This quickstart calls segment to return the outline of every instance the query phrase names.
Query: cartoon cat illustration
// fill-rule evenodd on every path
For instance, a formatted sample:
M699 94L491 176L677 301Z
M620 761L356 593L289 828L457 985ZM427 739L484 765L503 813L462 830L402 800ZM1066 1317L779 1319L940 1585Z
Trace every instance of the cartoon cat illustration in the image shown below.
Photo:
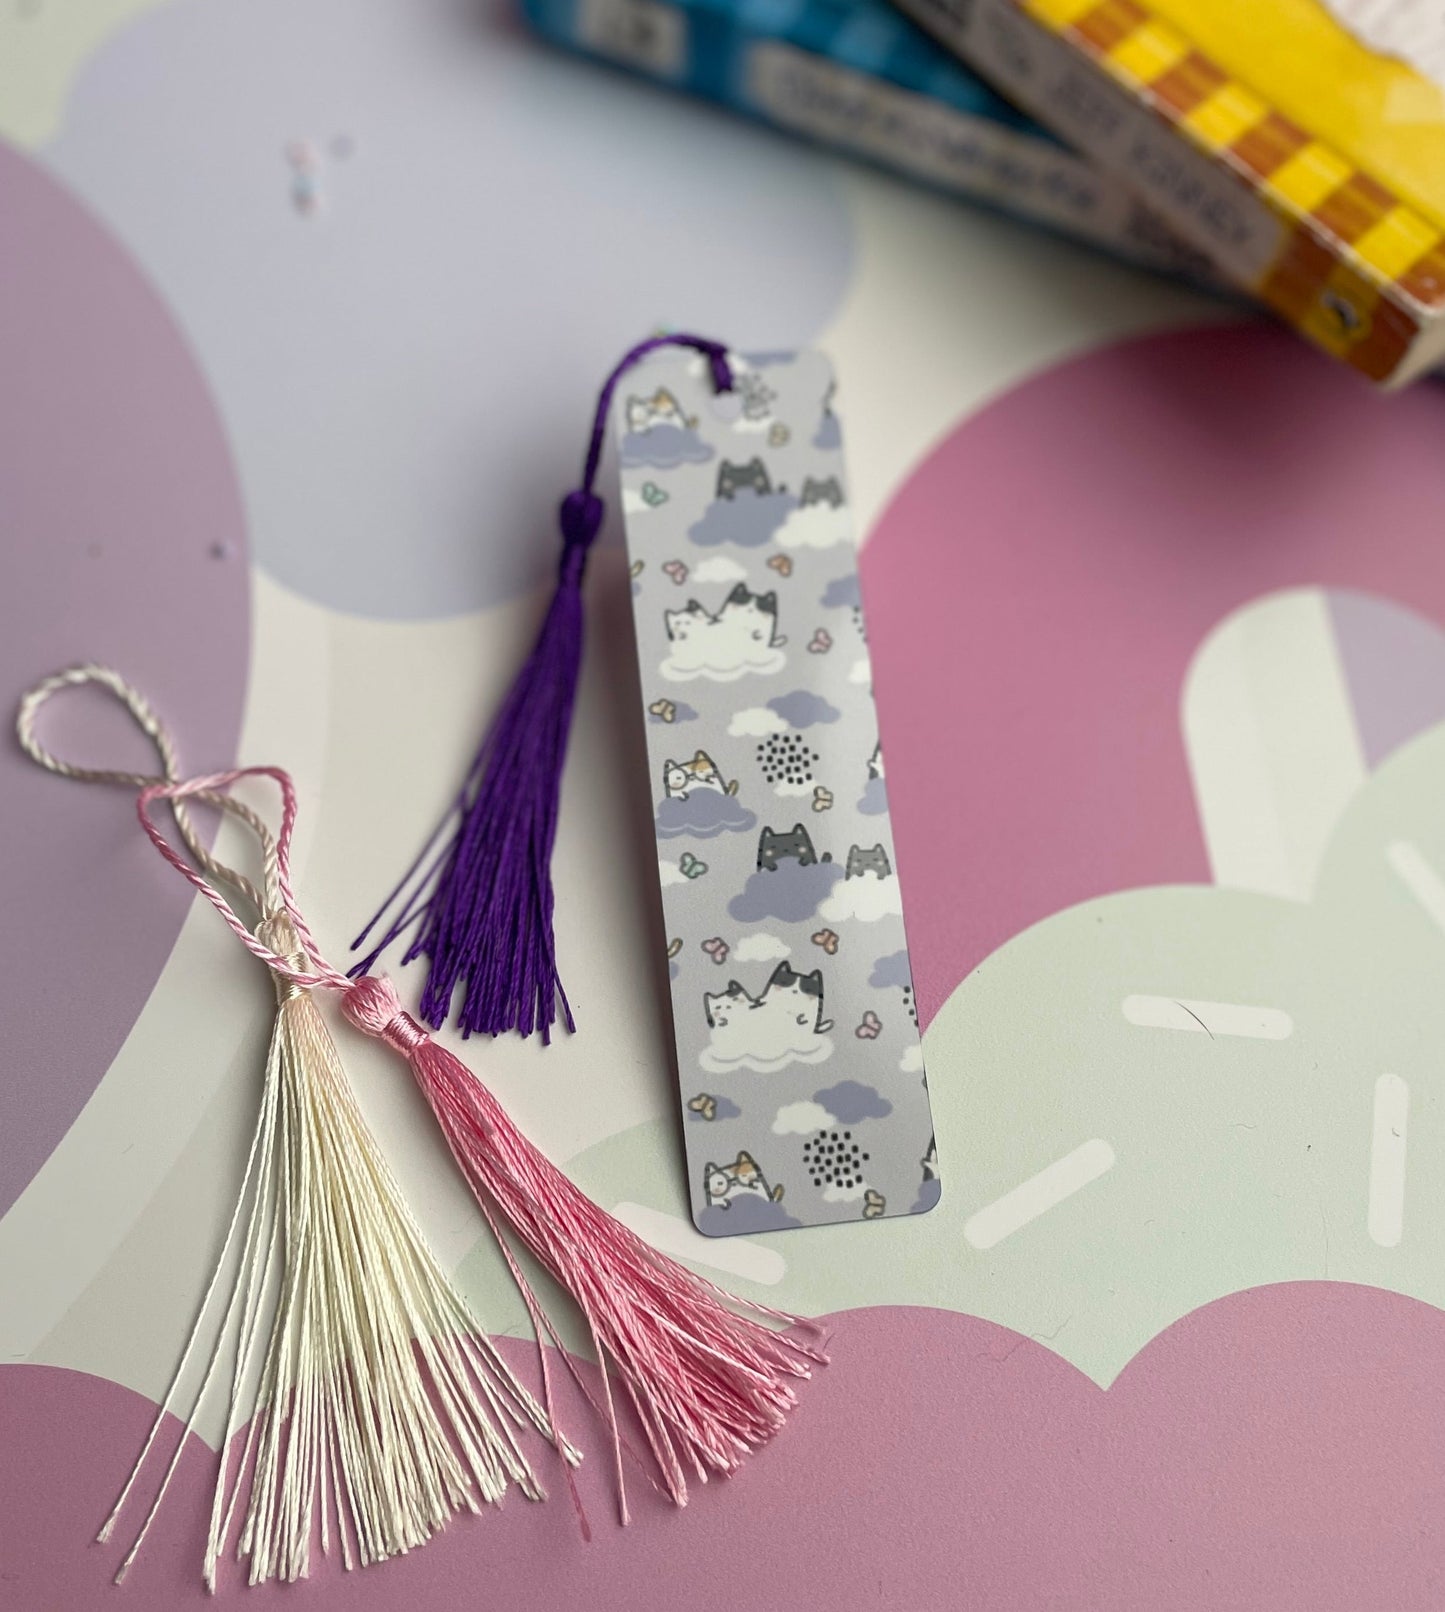
M762 871L776 871L781 861L788 859L796 860L800 866L811 866L819 860L805 824L798 822L788 831L777 831L765 825L760 834L757 855L757 870Z
M700 749L690 761L680 762L669 759L665 760L663 770L664 787L667 799L687 799L694 791L706 789L729 795L735 795L738 787L737 779L728 781L723 778L716 764L706 752Z
M836 476L816 479L805 476L799 502L800 507L826 503L835 509L843 506L844 498L841 486Z
M717 619L694 599L690 599L681 610L669 610L664 612L665 627L670 641L685 643L702 633L707 627L716 625Z
M697 419L687 417L673 394L664 388L660 388L650 397L628 396L626 407L628 431L634 433L645 433L660 424L668 424L684 430L695 426Z
M880 740L869 759L867 775L869 779L884 779L884 764Z
M823 1016L824 984L820 969L804 975L784 962L779 963L756 998L734 979L719 993L704 993L704 1011L709 1030L709 1045L699 1054L703 1068L716 1073L744 1067L768 1074L793 1062L818 1063L832 1054L833 1044L826 1034L834 1024Z
M745 419L752 421L764 420L770 417L772 403L776 395L775 390L767 386L761 377L755 373L745 372L736 376L737 387L742 403L742 414Z
M760 457L755 456L745 464L737 464L724 460L719 465L716 488L716 498L732 501L738 489L749 489L758 494L769 494L774 490L766 468Z
M929 1181L938 1179L936 1146L936 1137L931 1134L929 1145L921 1160L922 1176L922 1181Z
M704 1165L704 1188L707 1205L728 1209L733 1200L742 1196L755 1196L769 1202L779 1202L783 1196L783 1185L771 1186L754 1159L745 1151L740 1151L734 1163L720 1166L710 1162Z
M761 1011L790 1016L795 1024L811 1028L816 1034L823 1034L832 1028L833 1021L823 1018L824 987L820 968L804 974L793 968L784 960L777 965L756 1005Z
M660 668L662 675L673 682L702 677L727 683L749 673L768 674L779 670L786 664L781 649L788 640L777 632L778 608L776 593L756 594L740 582L729 592L715 615L693 598L682 609L663 612L670 652Z
M881 879L892 875L891 864L885 848L879 843L869 850L857 845L850 846L847 857L845 878L850 879L870 873Z
M753 641L771 645L781 645L787 640L777 636L777 596L775 591L759 594L751 592L744 583L737 583L727 596L717 618L719 623L730 626L733 630L746 633Z

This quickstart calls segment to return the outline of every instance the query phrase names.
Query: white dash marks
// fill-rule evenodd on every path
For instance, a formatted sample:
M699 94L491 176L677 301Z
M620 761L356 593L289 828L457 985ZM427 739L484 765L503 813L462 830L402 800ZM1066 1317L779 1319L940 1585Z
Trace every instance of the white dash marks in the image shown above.
M787 1269L784 1257L774 1249L744 1238L706 1238L679 1217L625 1200L615 1205L613 1212L618 1220L658 1251L733 1276L771 1287L781 1281Z
M1293 1022L1289 1014L1279 1010L1263 1007L1139 994L1126 996L1121 1004L1123 1015L1129 1023L1143 1028L1168 1029L1219 1036L1238 1037L1279 1041L1289 1038L1293 1030Z
M1105 1174L1115 1163L1115 1153L1108 1142L1094 1138L1057 1160L998 1199L969 1216L962 1231L968 1244L980 1250L987 1250Z
M1445 933L1445 883L1416 844L1410 841L1399 840L1391 843L1386 850L1386 859L1396 875L1439 929Z
M1400 1076L1384 1073L1375 1081L1367 1227L1372 1241L1384 1248L1396 1248L1402 1239L1409 1101L1409 1086Z

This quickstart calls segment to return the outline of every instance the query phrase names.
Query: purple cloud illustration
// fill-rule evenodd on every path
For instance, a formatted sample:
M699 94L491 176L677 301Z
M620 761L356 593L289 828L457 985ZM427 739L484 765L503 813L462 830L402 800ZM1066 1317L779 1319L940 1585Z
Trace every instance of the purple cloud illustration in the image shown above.
M755 548L767 543L798 504L793 494L782 492L759 493L743 487L730 498L721 498L709 505L703 516L690 527L688 534L693 543L706 547L730 543L740 547Z
M918 1196L910 1210L911 1214L925 1214L937 1206L941 1196L941 1183L938 1178L921 1181Z
M656 814L656 832L659 839L690 835L706 839L728 832L746 831L754 827L757 820L754 813L741 805L735 797L712 789L700 789L684 797L670 797L658 803Z
M666 718L655 709L649 709L649 721L659 723L665 722L676 723L696 720L698 716L697 711L685 702L677 701L668 701L672 708L672 715Z
M716 1237L753 1234L800 1227L801 1222L787 1213L781 1202L769 1200L757 1195L743 1194L732 1199L726 1207L714 1204L703 1209L696 1219L697 1227L703 1235Z
M749 876L742 892L729 902L728 913L737 922L754 923L772 919L784 922L796 922L813 916L843 874L843 868L834 862L820 862L805 866L790 858L781 862L775 871L761 870Z
M881 815L888 810L885 780L876 778L869 778L862 795L857 804L857 810L866 815Z
M876 988L906 988L912 983L908 954L904 949L876 959L869 976L868 984Z
M713 457L715 451L691 429L665 422L659 422L642 432L630 431L623 437L619 453L620 465L625 468L645 467L660 470L670 470L684 464L703 464Z
M713 1111L710 1116L689 1107L686 1112L689 1122L706 1122L733 1119L741 1116L742 1110L733 1100L723 1094L713 1098Z
M808 690L798 690L769 700L766 705L783 718L792 728L800 730L817 723L827 724L837 721L841 715L840 711L825 699Z
M813 448L825 451L832 451L841 448L841 430L837 416L830 410L825 410L812 440Z
M831 580L826 587L820 601L824 608L859 608L861 604L861 594L858 576L856 572Z
M832 1114L836 1123L846 1125L855 1124L870 1118L883 1118L892 1112L892 1106L874 1087L849 1079L813 1094L813 1101L823 1106Z

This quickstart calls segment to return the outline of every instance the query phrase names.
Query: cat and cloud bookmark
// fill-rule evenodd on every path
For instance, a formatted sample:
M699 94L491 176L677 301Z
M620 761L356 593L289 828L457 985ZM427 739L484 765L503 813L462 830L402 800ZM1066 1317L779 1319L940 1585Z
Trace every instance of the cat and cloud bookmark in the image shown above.
M631 573L693 1220L705 1235L722 1236L925 1213L940 1196L932 1120L914 1002L831 369L820 354L727 356L733 385L720 391L703 356L663 348L629 373L613 404Z

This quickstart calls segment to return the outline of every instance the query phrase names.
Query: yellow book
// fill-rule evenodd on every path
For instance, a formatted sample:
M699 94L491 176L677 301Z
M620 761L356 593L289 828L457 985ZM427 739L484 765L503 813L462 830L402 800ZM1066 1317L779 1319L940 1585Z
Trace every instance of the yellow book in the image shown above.
M907 12L1056 131L1118 173L1237 283L1253 291L1312 341L1378 382L1396 386L1445 361L1445 8L1412 0L898 0Z

